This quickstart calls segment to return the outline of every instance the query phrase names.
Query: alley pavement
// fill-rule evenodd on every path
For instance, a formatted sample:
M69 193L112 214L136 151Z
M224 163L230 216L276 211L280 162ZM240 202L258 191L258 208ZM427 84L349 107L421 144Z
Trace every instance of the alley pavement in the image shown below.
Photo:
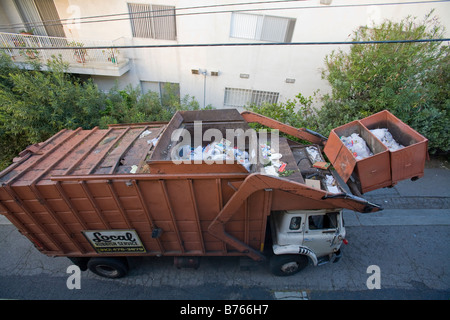
M383 207L383 210L375 213L365 214L357 213L350 211L346 211L345 216L345 221L347 226L391 225L450 225L450 167L447 161L432 160L427 162L424 176L416 181L407 180L401 181L393 187L380 189L364 194L364 198Z
M101 278L90 272L81 273L81 290L69 290L66 285L69 275L66 270L71 263L67 258L53 258L43 255L0 214L0 299L136 299L165 300L178 299L201 300L217 299L222 300L283 300L402 299L447 300L450 296L450 255L447 247L450 239L450 170L447 162L429 161L426 167L424 177L416 181L404 180L393 187L372 191L363 197L382 206L384 211L366 214L346 210L344 217L349 244L344 249L344 257L339 263L307 268L297 275L290 277L277 277L269 273L267 265L255 263L247 258L231 257L210 257L203 259L198 270L185 269L179 270L173 266L172 257L146 258L136 257L131 261L133 266L129 276L115 280ZM372 265L380 266L381 274L381 290L368 290L367 283L368 277L367 268Z

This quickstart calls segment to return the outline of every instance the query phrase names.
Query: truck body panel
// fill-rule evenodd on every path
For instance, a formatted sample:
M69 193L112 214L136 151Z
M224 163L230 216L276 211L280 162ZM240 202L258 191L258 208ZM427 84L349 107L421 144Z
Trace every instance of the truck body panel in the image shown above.
M348 192L340 184L338 192L330 192L324 187L318 189L304 183L307 176L325 173L335 175L333 171L313 168L311 160L305 166L305 147L312 146L320 152L327 139L308 130L300 130L264 117L247 112L240 114L235 110L177 112L170 122L157 122L141 124L113 125L107 129L75 130L63 130L46 141L29 147L19 154L12 165L0 173L0 214L4 215L43 253L50 256L85 257L145 255L152 256L205 256L246 255L255 260L262 260L269 216L288 210L322 210L326 212L345 208L361 212L379 211L380 207ZM299 138L312 140L313 145L304 145L283 137L279 138L279 151L291 175L284 177L264 174L264 164L257 162L246 168L240 162L209 163L205 160L193 161L173 161L181 141L194 138L189 144L193 149L200 143L203 148L207 145L209 129L215 129L224 135L231 129L236 134L246 134L250 123L255 121ZM261 151L259 146L253 146L245 139L245 151L252 155ZM197 120L202 120L199 134Z

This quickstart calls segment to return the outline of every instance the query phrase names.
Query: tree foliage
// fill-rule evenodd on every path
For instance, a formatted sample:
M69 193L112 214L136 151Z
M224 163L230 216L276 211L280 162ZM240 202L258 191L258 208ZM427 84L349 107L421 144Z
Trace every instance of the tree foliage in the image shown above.
M450 149L449 115L450 107L450 51L449 46L440 42L418 42L414 43L390 43L356 44L348 48L334 51L326 57L322 77L328 81L332 92L321 97L321 107L317 110L313 108L312 97L306 98L301 95L297 96L298 100L289 100L285 103L269 104L258 106L249 106L248 109L298 127L305 127L319 132L325 136L334 128L357 119L363 118L383 110L388 110L429 139L429 152L434 153L449 153ZM353 33L353 41L415 40L422 39L443 39L444 29L437 18L430 11L421 22L416 18L408 17L399 22L386 21L374 28L361 27Z
M319 126L317 114L313 107L314 97L305 97L300 93L293 99L289 99L285 102L273 103L265 103L258 105L253 104L246 107L248 110L268 117L297 128L308 128L313 130L317 130ZM252 124L252 128L259 129L263 127L263 126L256 124ZM288 137L293 140L298 140L296 137Z
M449 47L441 42L419 42L415 43L382 43L359 45L352 45L349 51L337 50L327 56L322 76L331 84L332 93L323 97L323 106L319 114L322 120L321 131L328 131L332 128L350 121L367 116L385 109L390 111L430 140L430 152L450 152L449 138L450 76ZM361 27L353 33L353 41L413 40L443 38L444 28L431 12L422 20L408 17L399 22L386 21L374 28Z

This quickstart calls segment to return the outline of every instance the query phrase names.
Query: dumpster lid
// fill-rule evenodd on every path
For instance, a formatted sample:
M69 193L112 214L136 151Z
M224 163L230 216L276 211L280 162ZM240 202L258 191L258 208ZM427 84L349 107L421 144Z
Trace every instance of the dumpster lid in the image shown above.
M332 131L325 147L324 152L332 164L338 174L343 180L345 182L347 182L353 172L356 165L357 160L350 154L346 152L341 152L341 148L346 148L340 141L339 137Z

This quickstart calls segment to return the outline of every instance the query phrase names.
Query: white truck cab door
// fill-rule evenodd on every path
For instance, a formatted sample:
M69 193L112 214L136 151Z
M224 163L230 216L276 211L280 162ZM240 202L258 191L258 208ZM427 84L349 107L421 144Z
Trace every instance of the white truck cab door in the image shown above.
M308 214L306 217L304 234L303 245L311 250L319 257L332 253L337 244L337 237L340 231L340 212L334 212L313 214Z
M303 242L303 233L305 229L306 223L306 215L302 212L294 211L296 212L281 212L273 215L272 224L272 235L274 244L280 246L285 246L294 245L301 246Z

